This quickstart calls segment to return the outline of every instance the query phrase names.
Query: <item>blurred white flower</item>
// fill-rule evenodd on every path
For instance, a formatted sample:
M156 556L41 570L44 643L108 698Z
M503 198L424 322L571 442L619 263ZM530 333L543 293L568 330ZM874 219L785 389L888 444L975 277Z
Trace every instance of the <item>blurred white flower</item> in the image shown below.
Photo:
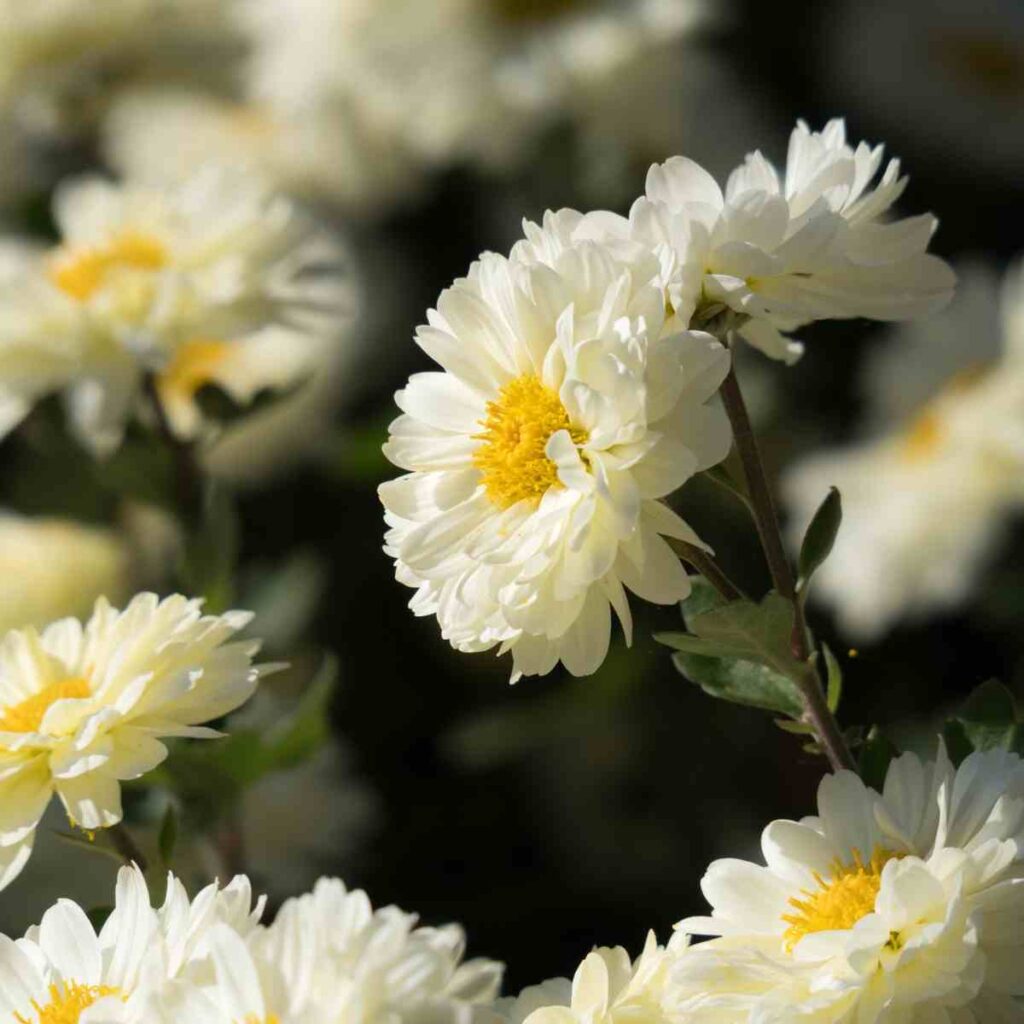
M650 169L645 195L630 210L630 234L659 253L669 304L684 324L725 307L749 317L738 333L769 356L791 362L800 357L801 346L784 335L815 320L862 317L884 320L908 319L932 313L949 301L955 279L947 264L925 251L937 222L930 214L892 221L885 218L908 182L899 175L899 160L890 160L876 184L872 184L882 164L882 147L848 146L843 120L832 120L822 132L813 132L801 121L792 134L783 176L756 150L730 176L724 193L712 176L692 160L679 156Z
M822 23L822 43L814 48L830 86L852 110L893 132L946 166L952 163L1017 181L1024 156L1024 10L1018 0L981 0L967 5L960 0L905 0L897 5L884 0L847 0L834 6ZM975 145L973 135L979 123L986 125L986 145Z
M830 486L838 486L843 499L844 518L833 552L816 576L812 592L835 607L842 627L854 640L872 640L901 619L917 617L954 606L968 595L1011 514L1024 503L1024 265L1011 269L1000 291L992 272L968 267L957 302L943 316L900 329L866 365L865 388L870 439L847 448L816 454L793 466L782 483L791 510L794 545Z
M287 200L271 195L253 183L216 173L202 173L180 185L161 190L89 179L65 185L58 193L54 208L62 241L52 251L25 258L22 272L9 275L0 292L6 313L0 331L0 426L9 429L48 393L63 392L74 432L94 451L105 453L118 444L128 419L142 404L145 374L151 374L172 429L182 437L195 437L203 423L195 395L207 384L216 384L242 404L263 390L289 387L317 367L351 287L338 267L340 252L331 238L312 227Z
M668 1019L662 1004L669 955L659 946L653 933L649 933L644 950L634 963L623 947L593 949L580 964L571 983L565 979L553 979L526 989L515 999L498 1000L495 1009L501 1019L509 1024L654 1024L664 1024Z
M98 597L104 595L116 602L125 596L129 581L129 550L127 545L110 530L85 526L70 520L34 518L0 513L0 635L29 625L40 628L60 618L87 614Z
M107 151L116 166L134 176L165 181L202 158L263 173L277 185L299 192L323 195L363 212L409 194L432 169L468 162L504 172L526 158L542 130L563 119L578 122L585 131L601 122L599 108L614 111L614 104L588 104L587 96L673 44L707 19L712 7L702 0L626 0L618 3L587 0L438 0L428 5L412 0L393 0L385 10L371 0L242 0L236 5L251 51L244 88L231 99L196 92L129 91L114 107L107 129Z
M250 621L245 612L203 617L200 602L177 595L161 601L153 594L141 594L120 613L101 598L87 624L68 618L50 625L41 634L32 628L10 631L0 644L0 889L14 880L30 856L36 827L54 792L59 796L72 823L85 830L109 827L122 820L120 781L138 778L158 765L168 753L159 737L187 736L206 739L219 734L200 726L237 708L250 697L266 668L251 665L258 643L230 639Z
M929 1024L938 1020L980 1024L1021 1019L1015 996L1024 990L1024 761L1004 751L971 754L955 771L940 744L937 761L924 763L909 753L890 765L882 795L867 787L852 771L825 777L818 791L818 817L770 823L761 838L766 867L739 860L719 860L709 867L701 886L714 911L711 917L685 919L678 927L685 932L723 937L692 948L674 964L669 985L674 1008L685 1019L739 1022L877 1022L881 1024Z
M691 528L661 501L695 473L725 458L732 438L723 411L712 399L729 366L728 354L712 337L698 332L663 333L665 311L654 258L638 246L611 249L586 238L592 218L566 211L546 216L543 228L530 223L510 259L487 253L441 297L415 340L446 371L416 374L395 398L405 414L393 423L385 454L409 473L379 488L389 526L386 551L396 558L398 580L418 589L410 605L417 615L437 615L444 637L462 652L495 648L513 655L513 681L523 674L547 674L560 660L576 676L594 672L607 654L613 606L629 640L632 623L625 588L648 601L670 604L690 592L686 572L664 537L701 544Z

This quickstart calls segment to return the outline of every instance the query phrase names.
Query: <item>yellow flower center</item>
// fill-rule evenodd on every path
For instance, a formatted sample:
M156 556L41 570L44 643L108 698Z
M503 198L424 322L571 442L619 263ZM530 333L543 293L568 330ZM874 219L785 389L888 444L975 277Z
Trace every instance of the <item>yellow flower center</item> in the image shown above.
M986 378L991 368L985 364L977 364L969 367L954 375L935 396L925 403L904 431L901 440L901 453L904 460L910 463L923 463L938 454L947 436L947 430L940 408L948 397L967 393Z
M568 414L556 392L544 386L536 376L527 374L513 380L502 388L496 401L487 404L487 418L481 422L482 432L474 437L485 442L474 454L474 463L481 473L488 497L500 508L507 508L522 500L538 501L549 488L559 484L556 464L546 456L546 443L558 431L567 430L575 444L582 445L587 439L587 432L572 427Z
M86 680L79 678L71 678L52 684L16 705L0 708L0 732L38 732L47 711L55 702L65 699L82 699L90 696L91 688Z
M200 389L212 380L218 368L230 351L230 343L211 339L193 339L181 345L157 378L157 386L162 402L190 401Z
M74 982L49 985L49 1002L41 1006L36 1000L32 1000L32 1005L35 1015L34 1019L15 1013L14 1017L21 1024L77 1024L81 1013L103 997L122 995L118 989L107 986L82 985Z
M879 846L868 862L864 861L859 850L854 851L852 864L847 865L837 860L833 865L831 877L827 879L816 873L814 877L818 885L816 890L803 890L800 898L793 898L788 901L796 913L783 915L782 920L789 925L783 937L787 948L790 952L805 935L824 931L849 929L865 916L873 912L881 883L881 873L886 863L897 855Z
M136 232L126 231L103 245L83 247L61 247L53 255L49 274L53 283L73 299L84 302L106 283L110 275L120 270L158 270L166 266L168 258L165 247L158 239Z

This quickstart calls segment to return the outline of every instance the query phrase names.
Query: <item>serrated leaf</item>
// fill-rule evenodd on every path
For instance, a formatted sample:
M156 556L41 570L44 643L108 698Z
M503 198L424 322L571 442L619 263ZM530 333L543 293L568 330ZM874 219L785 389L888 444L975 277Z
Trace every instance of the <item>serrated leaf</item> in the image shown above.
M802 543L798 561L800 584L801 590L805 589L812 576L828 557L832 550L839 530L842 518L842 506L839 490L833 487L817 510L808 527Z
M827 644L821 643L825 661L827 681L827 703L830 711L836 712L841 701L843 681L842 670L838 661Z
M165 866L170 866L178 836L178 817L174 802L169 802L161 823L158 838L158 846L161 858Z
M858 766L860 775L865 784L881 792L884 786L885 779L890 763L899 753L894 744L875 726L872 726L861 747Z
M680 602L680 607L684 622L692 632L691 622L697 616L706 612L727 605L727 600L702 576L692 574L689 578L691 590L687 598Z
M1013 749L1019 741L1020 727L1018 723L1016 703L1010 689L994 679L983 683L972 692L956 717L961 724L967 738L974 750Z
M670 632L653 634L653 640L679 652L707 657L725 657L738 658L742 657L747 653L747 649L724 644L698 637L688 633Z
M677 652L672 660L680 672L710 695L728 701L797 718L803 713L803 704L798 690L790 680L776 673L764 665L745 660L725 658L711 658Z

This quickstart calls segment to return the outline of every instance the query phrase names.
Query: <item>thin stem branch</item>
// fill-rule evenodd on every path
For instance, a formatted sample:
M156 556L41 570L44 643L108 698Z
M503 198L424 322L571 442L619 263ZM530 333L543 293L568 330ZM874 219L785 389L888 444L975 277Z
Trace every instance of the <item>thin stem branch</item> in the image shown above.
M729 601L744 599L744 595L717 563L710 554L695 545L676 539L671 539L670 543L674 550L715 588L722 597Z
M143 384L151 405L159 432L174 460L177 495L183 518L188 525L199 519L202 507L203 484L201 471L196 461L194 445L181 439L175 434L160 396L155 377L148 373Z
M127 864L136 864L141 871L146 872L148 864L147 859L124 824L120 822L106 829L115 848Z
M805 708L804 718L812 727L834 770L855 769L855 763L837 722L829 707L817 672L811 660L812 648L804 616L803 603L797 592L795 578L785 551L773 496L733 363L721 389L723 403L733 429L734 439L743 468L758 534L776 590L793 605L794 623L791 639L792 653L804 669L794 681L800 689Z

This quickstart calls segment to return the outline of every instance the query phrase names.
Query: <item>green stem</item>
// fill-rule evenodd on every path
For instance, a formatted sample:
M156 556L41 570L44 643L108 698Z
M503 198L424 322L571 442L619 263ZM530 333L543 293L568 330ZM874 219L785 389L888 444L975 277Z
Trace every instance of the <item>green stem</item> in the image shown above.
M202 474L195 457L195 448L193 444L178 437L173 430L162 401L153 374L148 374L144 381L144 389L149 399L154 415L158 431L171 454L174 462L177 498L183 524L190 528L201 519L203 503L203 483Z
M106 829L114 846L126 864L135 864L143 872L147 871L148 864L147 859L122 821Z
M805 708L804 718L813 728L820 744L834 770L847 769L855 770L855 763L837 722L828 705L818 675L811 662L812 648L804 616L803 604L796 590L795 578L785 552L775 504L761 455L735 371L734 362L721 388L723 403L733 429L734 439L743 468L759 538L777 592L793 605L794 624L791 640L792 653L805 669L794 681L800 690Z
M701 548L680 540L672 539L670 543L674 550L715 588L722 597L729 601L744 599L744 594L732 581L709 554Z

